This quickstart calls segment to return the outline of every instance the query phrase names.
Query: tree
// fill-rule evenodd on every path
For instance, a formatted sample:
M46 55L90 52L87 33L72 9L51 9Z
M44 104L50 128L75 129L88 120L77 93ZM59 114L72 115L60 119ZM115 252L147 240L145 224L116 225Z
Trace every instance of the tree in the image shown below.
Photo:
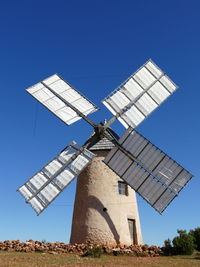
M163 252L165 256L170 256L174 254L173 251L173 247L171 243L171 240L169 239L165 240L164 243Z
M191 255L193 252L195 247L194 240L193 236L189 233L188 233L184 230L177 230L177 232L179 235L174 238L172 242L173 244L174 249L174 253L178 255L178 254L183 255Z
M194 240L195 247L199 252L200 250L200 227L196 228L194 230L190 230L190 236L191 234Z

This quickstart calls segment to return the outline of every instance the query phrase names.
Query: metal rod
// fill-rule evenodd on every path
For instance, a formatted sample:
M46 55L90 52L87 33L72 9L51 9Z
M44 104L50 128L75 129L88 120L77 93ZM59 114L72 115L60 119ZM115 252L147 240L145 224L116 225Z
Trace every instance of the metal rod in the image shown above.
M104 127L105 127L105 129L107 128L115 121L124 113L141 98L155 83L161 78L165 75L167 74L163 73L145 89L137 82L137 79L136 81L132 75L132 78L139 86L143 88L143 91L133 100L127 105L119 112L106 123ZM154 102L156 103L155 100Z
M175 179L172 179L172 180L169 184L168 186L170 187L170 186L177 178L184 170L185 169L181 169L178 174L173 178ZM166 188L158 198L154 201L153 205L157 204L156 203L163 195L167 190L169 188ZM176 193L175 195L177 195Z
M157 166L152 170L151 170L148 168L141 162L128 151L121 145L124 143L120 144L116 139L113 139L110 135L105 132L104 134L107 139L108 139L115 144L116 147L120 150L133 161L137 163L141 169L142 168L145 172L149 173L148 174L145 180L136 190L137 191L144 182L151 176L164 186L169 189L173 192L175 191L164 183L159 180L159 177L158 179L155 173L154 175L154 170L155 170ZM162 160L163 160L166 155L164 153L164 155L160 161L159 160L158 166Z
M50 182L54 180L53 179L57 177L73 160L74 159L82 152L79 151L77 152L64 164L63 165L62 167L51 176L51 179L49 176L49 179L39 188L40 189L36 191L30 198L26 200L27 203L30 202L31 199L33 198L40 192L50 183L52 183Z
M57 97L61 100L68 106L72 109L81 117L90 124L93 128L96 127L96 124L81 112L75 107L65 99L61 96L58 94L48 86L42 81L40 83L44 86L50 91Z
M40 204L41 204L44 209L45 205L44 201L39 198L36 196L36 198ZM26 184L23 185L26 187L33 195L34 193L34 192L30 186ZM31 182L31 186L34 187L35 190L37 190L33 184ZM26 203L28 202L26 201L25 201Z
M137 157L138 159L139 156L144 150L148 145L150 143L147 143L138 154ZM122 174L122 178L125 174L129 169L132 165L130 163L130 167L129 165L123 173Z
M97 141L98 139L99 138L95 135L93 135L93 136L89 138L83 146L84 147L80 147L84 150L83 151L85 150L82 148L87 148L91 143ZM60 191L59 192L47 205L46 203L46 205L43 210L41 210L38 214L37 212L37 216L41 214L53 201L65 188L66 186ZM67 184L67 186L71 183L73 179ZM73 172L72 169L71 171Z
M51 180L52 185L56 187L59 191L62 190L59 186L52 181ZM47 178L48 181L50 178L47 174L43 172L42 174ZM63 163L62 163L57 159L60 164L63 165ZM42 189L39 189L40 192Z
M104 134L107 139L108 139L116 145L119 150L120 150L127 156L135 162L142 168L147 172L152 175L152 176L156 178L152 171L146 168L143 164L144 163L142 163L128 151L115 139L114 139L111 137L105 132Z
M160 78L158 81L171 95L172 93L162 82L161 80L160 82ZM145 66L144 66L152 75L153 76L156 78L156 77L150 69L149 69ZM175 87L177 88L179 87L170 80Z
M43 189L50 183L63 171L64 171L65 168L75 159L84 151L84 149L88 147L91 141L94 141L92 140L97 138L96 137L95 135L91 137L88 141L88 142L85 143L84 146L81 147L67 162L63 164L63 166L50 177L49 178L40 188L40 189L35 192L30 198L26 200L27 203L39 193ZM45 176L46 178L46 175Z
M150 174L148 175L147 176L141 184L137 187L136 191L138 191L141 187L147 180L150 176ZM152 171L154 171L164 159L166 156L165 154L159 161L153 169ZM160 182L157 178L156 179Z

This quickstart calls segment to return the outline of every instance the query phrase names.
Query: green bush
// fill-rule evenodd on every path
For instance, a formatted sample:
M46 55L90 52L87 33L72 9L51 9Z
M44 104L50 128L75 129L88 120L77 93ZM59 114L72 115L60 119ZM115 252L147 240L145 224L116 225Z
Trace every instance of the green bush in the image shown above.
M83 253L82 257L87 257L100 258L103 253L103 249L100 247L96 245L88 245L86 248L86 250L84 254Z
M170 256L174 254L174 248L173 247L170 239L168 239L164 241L164 245L163 252L165 256Z
M188 234L185 230L177 230L177 232L179 235L173 238L172 243L170 239L165 240L164 242L164 246L162 249L163 253L165 256L178 255L190 255L194 252L195 246L194 239L191 233L191 230Z
M195 248L196 249L199 251L200 251L200 227L196 228L194 230L190 230L190 236L191 234L194 240Z
M121 254L120 251L121 250L113 250L112 253L114 256L119 256Z
M195 246L193 236L189 233L188 233L184 230L177 230L179 236L175 237L172 242L173 244L173 253L177 255L191 255L194 251Z

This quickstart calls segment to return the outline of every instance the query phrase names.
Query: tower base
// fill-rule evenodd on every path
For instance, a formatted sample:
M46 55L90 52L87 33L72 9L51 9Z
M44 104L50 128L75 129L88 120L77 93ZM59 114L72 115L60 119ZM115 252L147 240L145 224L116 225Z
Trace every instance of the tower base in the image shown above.
M112 246L119 244L129 245L134 244L142 244L142 238L135 191L128 186L123 184L121 179L109 168L102 162L109 151L105 150L91 151L97 155L92 161L78 177L72 225L70 244L79 243L83 243L90 242L98 244L102 244Z

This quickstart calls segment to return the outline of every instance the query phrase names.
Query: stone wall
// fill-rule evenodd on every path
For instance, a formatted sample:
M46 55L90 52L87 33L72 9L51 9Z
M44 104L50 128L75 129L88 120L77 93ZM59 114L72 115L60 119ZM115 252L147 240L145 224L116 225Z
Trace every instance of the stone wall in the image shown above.
M25 242L21 242L18 240L8 240L0 242L0 251L21 252L33 253L36 252L55 254L64 253L68 253L81 255L86 252L88 247L95 247L98 245L86 244L76 244L72 245L61 242L44 242L29 240ZM130 255L132 254L136 256L149 256L153 257L158 256L162 254L161 248L155 246L141 245L133 245L129 246L118 246L112 247L104 246L100 246L105 253L112 254L126 254Z

